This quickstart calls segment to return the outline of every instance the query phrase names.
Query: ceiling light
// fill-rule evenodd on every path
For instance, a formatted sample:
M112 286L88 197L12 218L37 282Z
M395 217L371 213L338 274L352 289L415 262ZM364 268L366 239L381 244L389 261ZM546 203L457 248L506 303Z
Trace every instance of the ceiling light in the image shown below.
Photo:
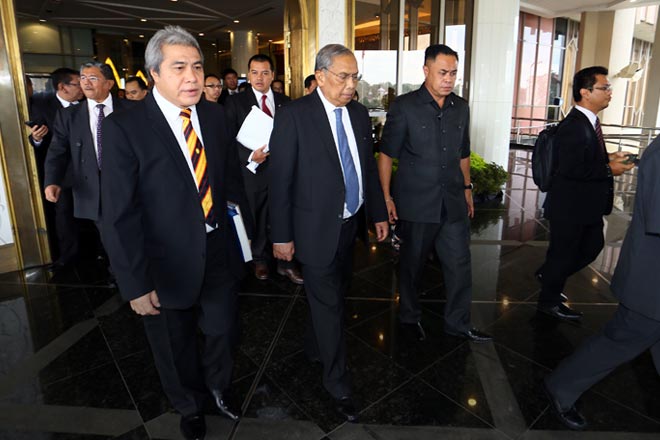
M43 23L47 21L44 19L38 19L40 20L38 21Z
M203 37L205 34L203 32L201 32L197 34L199 35L197 36Z
M140 33L139 38L144 38L144 36L145 35L141 34Z
M272 43L274 41L271 39L267 40Z
M143 18L141 18L140 21L143 22L147 22L147 19Z
M240 20L236 19L234 20L233 21L233 22L238 24L239 22L240 24Z

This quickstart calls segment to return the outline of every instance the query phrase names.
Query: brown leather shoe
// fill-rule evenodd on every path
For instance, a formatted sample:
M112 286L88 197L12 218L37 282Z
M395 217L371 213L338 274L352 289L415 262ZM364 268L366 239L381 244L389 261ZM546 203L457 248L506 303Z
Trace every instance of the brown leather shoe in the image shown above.
M268 266L264 263L255 263L255 267L254 274L255 272L255 277L260 280L268 280L269 278L269 271Z
M303 277L301 273L298 269L294 268L288 268L278 267L277 271L279 275L287 277L292 283L299 285L303 285L304 281Z

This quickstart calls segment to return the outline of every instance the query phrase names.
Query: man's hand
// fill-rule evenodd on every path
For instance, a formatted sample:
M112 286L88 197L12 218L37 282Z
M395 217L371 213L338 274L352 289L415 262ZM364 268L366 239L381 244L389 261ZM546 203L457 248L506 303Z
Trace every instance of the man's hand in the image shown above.
M387 221L385 221L381 222L375 223L376 234L377 236L377 241L380 242L384 241L387 237L389 232L389 225Z
M31 134L33 141L38 142L42 142L44 137L48 132L49 131L47 126L45 125L36 125L30 128Z
M159 300L155 290L152 291L142 296L130 301L130 305L133 310L139 315L158 315L161 313L158 309L160 306Z
M267 152L263 152L267 146L268 145L265 145L260 148L256 150L252 153L252 161L257 163L260 164L264 162L269 155L271 153Z
M474 216L474 205L472 191L471 189L467 189L464 191L468 209L468 214L469 218L473 218Z
M292 261L295 252L294 241L289 241L291 242L280 244L273 244L273 253L275 258L282 260L288 261Z
M48 185L44 190L45 197L47 201L54 203L58 201L61 190L61 187L58 185L51 184L53 185Z
M608 155L609 159L609 166L611 170L613 176L618 176L631 169L636 165L632 162L628 164L622 163L627 160L627 153L620 151L617 152Z
M386 207L387 207L389 223L394 224L398 220L397 209L396 211L396 206L393 199L392 198L388 198L387 200L386 198Z

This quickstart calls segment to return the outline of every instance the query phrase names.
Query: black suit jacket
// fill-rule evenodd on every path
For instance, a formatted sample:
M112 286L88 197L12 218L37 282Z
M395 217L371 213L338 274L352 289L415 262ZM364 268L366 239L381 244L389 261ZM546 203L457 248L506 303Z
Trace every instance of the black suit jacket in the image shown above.
M80 104L58 111L52 129L53 137L48 150L45 166L45 177L44 186L53 185L66 186L67 182L66 176L70 166L70 184L72 188L74 200L74 217L90 219L95 221L99 219L101 214L100 177L94 145L89 120L89 110L86 101ZM130 102L113 97L113 113L121 111L131 106ZM102 155L106 154L105 147Z
M229 96L230 96L228 90L225 88L223 88L219 97L218 102L218 103L223 104L225 104L226 101Z
M233 139L236 137L245 119L250 112L253 105L262 108L251 88L248 88L245 92L232 95L225 102L225 106L229 128ZM245 167L248 163L248 159L252 151L235 140L241 165L245 185L247 191L251 192L265 189L268 184L268 175L269 160L268 158L262 163L258 167L255 174L251 172ZM277 114L282 105L290 101L291 98L273 91L275 105L276 109L274 114Z
M331 262L336 253L343 220L345 189L341 164L329 122L318 91L283 106L275 115L274 127L270 140L270 158L269 195L272 243L284 243L294 240L296 258L304 264L323 266ZM366 107L352 100L347 106L358 148L363 186L364 205L360 212L366 212L373 222L387 221L387 213L373 153L370 119ZM367 232L366 216L361 215L359 233L365 240Z
M574 108L562 122L555 136L555 141L559 148L556 163L557 170L552 180L552 185L545 201L545 217L549 219L580 224L590 224L601 222L602 216L611 213L613 197L613 179L608 166L609 160L599 143L595 131L588 118L580 111Z
M51 93L40 93L33 96L31 101L30 112L30 119L39 125L45 125L49 128L49 132L45 135L41 143L37 146L30 134L29 141L34 148L34 152L38 170L39 177L43 185L44 173L44 168L47 152L52 139L54 122L57 112L64 107L57 98L55 94Z
M103 219L102 238L124 299L131 300L156 289L162 306L169 308L187 308L196 303L203 281L207 248L207 234L197 186L174 134L153 96L149 95L130 110L112 115L103 122L104 142L108 149L104 151L102 181ZM249 237L251 235L252 223L238 166L238 158L225 123L224 111L221 106L202 100L196 106L207 158L207 171L213 198L214 211L219 225L216 234L222 234L223 252L230 271L239 277L244 273L244 264L235 231L227 213L227 201L233 201L241 207Z

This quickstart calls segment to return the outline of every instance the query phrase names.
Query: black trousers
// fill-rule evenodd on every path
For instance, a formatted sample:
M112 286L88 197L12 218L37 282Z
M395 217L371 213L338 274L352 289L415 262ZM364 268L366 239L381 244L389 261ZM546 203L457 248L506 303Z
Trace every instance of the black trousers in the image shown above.
M164 391L175 410L185 416L202 411L204 399L209 389L226 390L231 384L234 354L238 337L237 303L237 294L238 280L229 270L223 246L218 242L222 234L211 232L207 237L207 256L204 279L198 303L189 309L160 309L160 315L144 316L144 325ZM202 331L203 341L200 346L198 328Z
M53 205L47 202L48 208L44 207L47 217L47 222L50 227L54 227L54 234L49 233L50 238L55 236L57 241L55 257L59 263L66 264L71 262L77 257L79 250L79 235L80 233L77 221L74 216L73 200L73 196L71 188L62 187L57 203ZM48 215L53 216L49 223Z
M538 302L539 307L552 307L558 305L561 301L560 295L563 291L567 278L579 271L596 259L604 246L603 225L603 220L593 224L584 225L567 222L550 220L550 240L545 262L538 271L542 277L541 281L542 287Z
M401 221L397 232L402 240L400 247L400 266L399 281L400 287L399 318L402 323L415 323L421 320L421 309L418 298L419 286L425 264L430 250L434 247L441 262L446 289L447 300L444 312L444 329L454 333L461 333L470 330L470 308L472 295L471 255L469 246L470 238L469 221L467 217L463 220L455 222L446 221L446 216L442 223L422 223Z
M308 329L305 339L305 350L309 358L319 357L323 366L323 384L326 389L333 397L338 398L351 395L351 384L350 377L347 367L347 353L344 326L344 298L349 288L352 271L353 247L358 226L358 222L355 215L342 225L338 246L335 256L331 263L326 266L315 266L304 264L302 268L305 281L305 289L310 310L312 329Z
M660 375L660 321L653 319L631 310L620 304L614 316L600 332L590 338L569 357L562 361L559 365L546 379L546 385L564 409L570 408L584 392L608 375L617 367L635 358L647 349L651 349L656 368Z

